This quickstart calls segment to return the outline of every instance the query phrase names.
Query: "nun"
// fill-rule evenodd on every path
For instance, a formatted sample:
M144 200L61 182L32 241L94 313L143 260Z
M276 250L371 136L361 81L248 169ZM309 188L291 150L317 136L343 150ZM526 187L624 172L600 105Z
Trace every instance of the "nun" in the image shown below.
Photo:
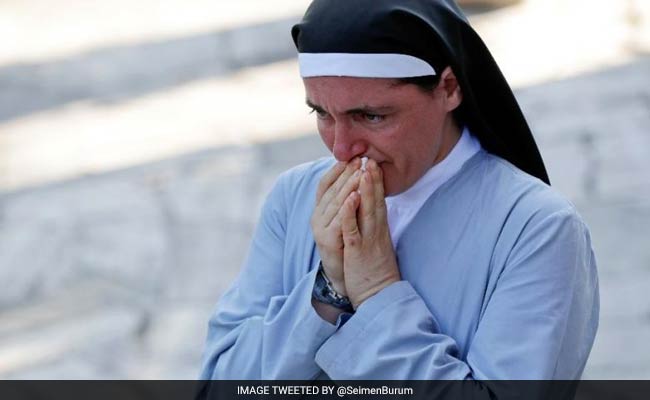
M239 277L219 301L209 323L201 379L380 380L576 380L581 377L596 334L599 310L598 277L588 228L572 204L552 188L534 138L510 88L488 50L456 4L450 0L315 0L291 33L296 46L307 106L312 108L321 139L333 156L294 167L280 176L267 198Z

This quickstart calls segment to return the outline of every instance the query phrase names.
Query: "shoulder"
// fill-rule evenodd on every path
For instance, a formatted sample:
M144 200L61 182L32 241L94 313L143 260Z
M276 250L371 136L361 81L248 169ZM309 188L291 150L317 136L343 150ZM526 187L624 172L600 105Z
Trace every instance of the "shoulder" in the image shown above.
M307 221L315 202L315 188L321 177L330 166L334 164L333 158L322 158L317 160L298 165L280 174L262 204L260 214L262 223L266 225L278 234L287 231L298 218L301 222L297 225L304 224L308 225Z
M470 212L476 230L485 236L494 238L491 243L498 249L508 252L511 248L528 240L538 244L543 240L552 240L553 236L561 232L577 240L588 237L588 228L573 203L557 190L544 182L524 172L504 159L482 150L465 164L462 176L458 179L455 206L465 205L464 209Z
M512 217L543 217L551 215L568 215L580 219L579 215L573 203L557 190L539 179L524 172L509 162L499 157L483 151L480 171L481 175L481 192L484 199L496 208L505 207Z
M334 164L336 160L332 157L324 157L316 160L297 165L282 173L278 179L278 183L284 185L295 188L313 182L314 180L318 181L326 171L330 169Z
M589 234L587 226L573 203L557 190L544 182L522 171L504 159L485 152L480 169L480 201L482 212L494 215L500 221L498 228L498 242L508 248L526 246L540 246L545 243L566 242L562 245L580 242L589 241Z
M572 203L558 191L540 180L527 174L501 158L482 152L468 173L468 184L464 185L464 195L471 206L464 210L470 215L465 219L475 238L476 248L484 250L487 262L485 266L490 276L492 288L499 282L502 288L525 285L539 288L542 282L557 290L573 290L574 286L568 285L575 277L583 275L585 281L593 282L596 271L596 263L588 227Z
M335 161L334 157L323 157L323 158L297 165L282 173L277 179L276 186L281 187L284 192L294 196L303 191L309 191L317 185L324 173L334 165Z
M331 168L335 161L333 157L325 157L295 166L280 174L266 200L266 207L280 208L286 211L298 209L306 205L313 206L315 198L315 189L324 173Z

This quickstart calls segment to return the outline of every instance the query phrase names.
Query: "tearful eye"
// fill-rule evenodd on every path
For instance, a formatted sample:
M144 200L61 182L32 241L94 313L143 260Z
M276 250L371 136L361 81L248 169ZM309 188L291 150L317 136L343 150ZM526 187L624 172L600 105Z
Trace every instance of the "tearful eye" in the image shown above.
M382 115L375 114L371 114L366 113L364 116L365 120L366 120L371 123L378 123L383 121L385 117Z

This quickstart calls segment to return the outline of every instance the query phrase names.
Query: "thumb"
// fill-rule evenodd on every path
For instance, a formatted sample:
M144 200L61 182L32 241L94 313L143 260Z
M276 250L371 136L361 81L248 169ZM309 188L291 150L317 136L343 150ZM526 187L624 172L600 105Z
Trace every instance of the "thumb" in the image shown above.
M354 190L345 201L340 210L341 215L340 216L343 241L345 247L355 247L360 243L361 238L356 216L360 200L360 195Z

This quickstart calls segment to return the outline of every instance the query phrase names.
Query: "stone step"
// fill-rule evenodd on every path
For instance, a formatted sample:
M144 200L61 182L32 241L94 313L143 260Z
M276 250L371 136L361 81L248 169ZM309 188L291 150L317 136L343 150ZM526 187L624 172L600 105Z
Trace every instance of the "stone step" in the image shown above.
M106 285L98 284L81 284L74 290L50 298L32 302L31 304L0 313L0 378L9 378L19 376L33 368L51 364L56 364L80 355L84 357L100 357L109 358L119 356L127 356L134 340L142 329L144 314L141 308L117 301L108 302L109 295ZM120 299L113 293L113 299Z

